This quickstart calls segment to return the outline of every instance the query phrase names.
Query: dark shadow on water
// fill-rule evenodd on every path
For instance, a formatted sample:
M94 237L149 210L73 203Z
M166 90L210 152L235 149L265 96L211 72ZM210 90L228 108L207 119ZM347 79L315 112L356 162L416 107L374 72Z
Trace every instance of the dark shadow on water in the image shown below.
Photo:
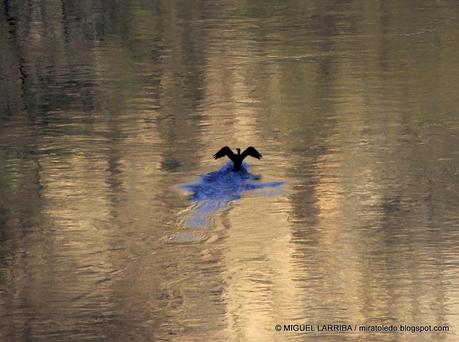
M248 164L243 163L240 171L234 172L232 163L228 163L218 170L202 175L195 182L182 185L181 188L192 194L191 195L192 206L191 211L185 221L185 225L189 227L201 227L207 225L213 213L226 209L232 201L239 200L244 193L256 190L274 188L278 187L284 183L280 181L264 182L260 182L260 176L251 174ZM278 195L282 192L276 191L255 192L257 195L266 196Z

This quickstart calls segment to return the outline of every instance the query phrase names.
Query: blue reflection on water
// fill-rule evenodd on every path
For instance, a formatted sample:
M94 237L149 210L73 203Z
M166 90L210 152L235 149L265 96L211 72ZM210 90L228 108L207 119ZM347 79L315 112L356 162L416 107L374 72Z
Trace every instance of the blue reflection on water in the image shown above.
M186 220L185 224L190 227L198 227L206 225L212 213L225 209L231 201L240 199L243 193L259 189L268 188L275 188L285 183L280 181L264 182L260 182L260 177L250 173L248 164L243 163L240 171L236 172L232 171L233 167L232 163L228 163L218 170L202 175L195 182L182 185L183 189L191 193L191 199L193 206L191 213ZM264 192L259 195L276 195L280 192Z

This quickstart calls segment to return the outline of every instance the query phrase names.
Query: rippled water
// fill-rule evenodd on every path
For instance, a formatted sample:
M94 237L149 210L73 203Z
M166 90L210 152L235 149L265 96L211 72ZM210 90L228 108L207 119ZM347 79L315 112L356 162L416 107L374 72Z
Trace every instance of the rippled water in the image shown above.
M240 171L235 173L233 170L233 163L231 162L222 167L220 170L214 171L204 175L196 182L183 185L183 189L191 193L191 200L194 206L190 207L190 212L184 222L187 227L203 227L210 224L209 218L213 216L217 211L221 211L227 208L233 201L240 200L243 195L246 196L245 192L251 192L262 189L275 188L283 184L282 182L258 182L259 176L251 175L248 165L244 163ZM265 195L279 195L283 193L279 192L262 192L258 192Z
M459 341L459 73L458 4L453 1L143 1L51 1L4 0L0 16L0 341L266 341L279 340L362 341ZM275 324L412 324L449 325L449 333L399 334L275 332ZM242 174L231 173L224 162L211 157L223 145L238 147L255 146L263 155L263 160L249 159Z

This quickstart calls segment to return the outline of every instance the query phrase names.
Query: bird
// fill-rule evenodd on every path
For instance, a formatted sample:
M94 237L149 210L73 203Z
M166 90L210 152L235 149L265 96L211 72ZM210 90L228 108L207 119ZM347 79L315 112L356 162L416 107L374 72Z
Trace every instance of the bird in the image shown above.
M233 171L240 171L243 160L248 156L254 157L261 160L262 156L253 146L246 148L242 154L240 153L241 149L237 147L237 154L233 153L233 152L228 146L224 146L216 153L212 156L216 159L226 156L233 162Z

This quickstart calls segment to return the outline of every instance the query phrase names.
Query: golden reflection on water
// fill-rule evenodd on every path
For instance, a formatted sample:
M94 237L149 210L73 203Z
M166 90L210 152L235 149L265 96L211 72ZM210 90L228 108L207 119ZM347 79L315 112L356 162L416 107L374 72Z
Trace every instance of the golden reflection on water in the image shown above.
M459 298L457 290L458 160L459 126L457 120L456 5L444 2L420 5L379 2L306 2L301 4L201 2L144 4L140 2L70 4L45 1L27 8L21 1L13 5L6 1L1 26L1 90L0 162L0 339L11 341L42 340L155 340L188 341L215 340L256 341L318 339L352 341L368 337L361 334L302 334L275 332L275 324L379 323L449 324L449 334L371 334L373 341L455 341ZM286 181L279 193L260 190L244 192L240 200L222 200L224 207L210 214L206 226L188 227L185 218L197 209L179 186L222 166L210 157L223 145L238 147L255 146L265 157L249 161L252 173L265 181Z

